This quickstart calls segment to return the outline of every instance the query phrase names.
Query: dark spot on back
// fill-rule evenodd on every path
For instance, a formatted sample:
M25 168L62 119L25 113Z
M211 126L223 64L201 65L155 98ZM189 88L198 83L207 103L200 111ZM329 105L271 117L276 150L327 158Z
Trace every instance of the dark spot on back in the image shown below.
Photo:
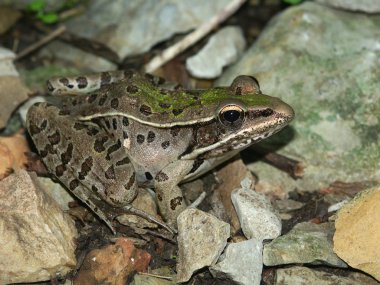
M98 94L95 93L90 95L87 97L87 102L89 103L93 103L97 98Z
M173 127L171 128L170 129L170 134L174 137L178 136L179 132L180 132L180 128L178 127Z
M143 135L139 134L137 136L137 143L141 144L144 143L145 139L145 137Z
M67 148L66 151L61 154L61 160L64 165L68 164L72 158L73 148L73 144L71 143L69 143Z
M177 207L181 205L183 200L183 199L184 198L179 196L175 198L170 201L170 208L174 211Z
M155 137L155 133L151 131L149 131L147 137L147 142L150 143L154 141Z
M160 102L158 105L162 108L167 109L168 107L169 109L171 105L169 104Z
M158 182L160 182L167 181L169 179L168 175L161 171L155 176L155 180Z
M78 178L81 180L85 179L85 178L91 170L93 165L93 160L91 156L89 157L87 157L83 163L82 163L80 171L78 173Z
M65 116L70 115L70 111L68 110L60 110L58 114L62 116Z
M130 84L132 85L128 85L127 88L127 92L133 94L138 92L138 87L134 85Z
M114 152L121 148L121 141L119 140L118 139L116 144L110 146L107 150L107 152L106 159L109 160L111 159L110 155Z
M168 141L164 141L161 145L163 149L167 149L170 145L170 142Z
M105 94L103 95L102 96L99 100L98 104L99 106L103 106L106 101L107 97L107 95Z
M83 89L87 87L88 83L87 78L83 76L79 76L81 77L77 77L76 80L79 89Z
M152 111L150 107L146 105L142 105L140 108L140 112L146 116L148 116L152 114Z
M124 126L129 126L129 121L127 117L123 117L123 118L122 122Z
M119 104L119 102L118 98L113 98L111 101L111 107L115 109L118 108Z
M100 83L101 87L105 85L108 85L111 81L111 76L109 72L102 72L100 76Z
M130 161L128 157L126 157L121 160L116 162L116 166L119 166L128 164Z
M59 143L61 138L60 134L58 130L56 130L53 134L49 135L48 138L49 142L53 145L55 145Z
M68 87L69 83L69 80L68 79L63 77L64 78L60 78L59 81L62 85Z
M93 184L91 188L93 192L98 193L99 191L99 189L94 185Z
M79 130L86 129L87 127L85 124L77 122L75 122L73 126L75 130Z
M135 174L136 176L135 172L133 172L127 184L123 186L125 187L124 188L127 190L130 190L134 184L135 180Z
M46 83L47 89L49 92L53 92L55 89L51 83L49 79Z
M66 166L62 164L60 165L58 165L55 170L55 174L57 177L61 177L64 173L66 169Z
M106 136L102 136L104 137L98 138L96 139L94 143L94 150L99 153L103 152L105 149L104 144L108 139L108 137Z
M125 131L123 131L123 138L126 139L128 138L128 133Z
M71 191L76 190L74 189L78 187L80 183L79 180L76 179L72 180L69 184L69 188Z
M118 119L114 118L112 120L112 125L114 130L117 130L117 120Z
M114 170L114 166L112 165L106 170L105 175L105 177L108 179L112 179L112 180L116 179L116 176Z
M180 115L183 111L183 109L174 109L173 108L172 113L176 116Z

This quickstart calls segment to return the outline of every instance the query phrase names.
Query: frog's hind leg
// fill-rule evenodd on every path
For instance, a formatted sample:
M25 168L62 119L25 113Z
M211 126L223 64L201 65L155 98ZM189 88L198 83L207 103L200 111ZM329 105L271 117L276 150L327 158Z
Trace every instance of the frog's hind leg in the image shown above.
M78 122L66 112L62 112L56 107L43 102L31 107L28 113L27 127L44 163L50 172L54 174L71 192L83 202L103 220L114 233L111 222L114 217L124 213L135 214L158 224L171 231L165 224L143 212L130 206L138 191L138 187L134 169L120 140L123 136L120 129L114 126L122 126L122 118L111 118L114 123L109 126L115 129L113 133L93 123Z
M61 113L57 107L44 103L40 103L31 107L28 113L27 128L48 170L53 174L77 197L93 211L112 229L111 222L103 210L105 206L109 208L125 206L132 201L137 193L137 184L133 167L128 162L127 154L119 149L119 155L124 155L119 159L111 160L109 155L119 144L113 140L108 134L92 125L76 122L68 113ZM104 200L111 205L106 205L103 201Z

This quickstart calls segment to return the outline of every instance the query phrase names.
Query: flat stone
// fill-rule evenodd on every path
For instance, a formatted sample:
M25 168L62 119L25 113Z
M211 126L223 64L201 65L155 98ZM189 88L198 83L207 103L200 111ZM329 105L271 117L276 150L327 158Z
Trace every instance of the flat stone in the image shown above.
M95 249L88 253L78 273L75 277L73 284L78 285L108 284L117 285L123 285L127 284L128 277L135 271L141 272L142 271L146 271L151 259L151 257L149 253L143 250L135 248L132 241L126 238L119 238L115 243L99 249Z
M380 187L378 186L359 193L352 201L345 205L338 211L335 223L336 231L334 237L334 250L337 255L353 267L361 270L369 274L380 281L380 253L379 249L380 233Z
M375 285L379 284L375 280L364 274L356 272L349 273L348 276L340 276L330 273L323 271L314 270L309 268L296 266L296 267L285 268L276 270L276 276L274 285L284 285L307 284L330 285Z
M369 13L379 13L380 11L380 1L376 0L362 0L358 1L346 0L333 0L335 1L327 0L314 0L315 2L337 8L345 10L355 11L359 11Z
M265 196L250 189L251 185L250 186L251 181L248 179L242 180L242 188L234 190L231 195L232 202L236 210L244 235L249 239L254 238L258 240L274 239L280 235L282 226L280 217L276 212L269 201Z
M209 269L213 276L219 279L225 279L234 281L234 284L243 285L260 285L263 264L262 263L262 252L263 246L261 240L250 239L250 240L229 244L216 265L211 266Z
M245 39L241 28L236 26L228 26L223 28L213 35L202 49L196 54L190 57L186 61L186 67L193 77L212 79L220 76L224 67L236 61L237 59L242 53L246 45Z
M194 272L206 266L210 266L215 264L226 245L230 234L230 225L209 214L197 209L189 208L182 212L177 218L178 230L178 249L177 278L177 282L185 282L189 280Z
M72 220L68 215L64 213L52 198L40 190L35 173L29 173L20 169L0 182L0 222L1 226L0 239L0 263L0 284L27 282L33 282L49 280L56 274L64 275L69 271L75 268L76 262L75 253L75 239L77 235L76 229Z
M325 264L344 268L348 266L333 252L332 238L334 231L334 225L331 223L316 224L307 222L297 224L291 231L285 235L277 238L264 246L263 256L264 264L267 266L273 266L285 264L300 263Z
M229 0L209 1L196 0L192 1L180 0L138 1L118 1L94 0L83 15L74 18L66 22L69 31L79 36L96 40L104 44L117 53L121 59L129 55L139 54L148 51L152 46L169 38L174 34L186 32L198 26L216 14L230 2Z

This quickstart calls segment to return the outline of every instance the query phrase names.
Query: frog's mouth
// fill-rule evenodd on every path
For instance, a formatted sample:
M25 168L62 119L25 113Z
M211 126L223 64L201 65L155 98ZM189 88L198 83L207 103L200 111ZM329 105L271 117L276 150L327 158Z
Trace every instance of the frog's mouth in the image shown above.
M219 141L213 144L193 150L191 153L186 154L181 157L181 159L193 159L201 157L201 158L205 159L222 156L228 153L236 153L250 146L251 145L271 136L276 133L282 129L292 120L293 116L278 115L276 119L269 122L263 122L259 124L252 126L249 128L245 128L239 131L226 136Z

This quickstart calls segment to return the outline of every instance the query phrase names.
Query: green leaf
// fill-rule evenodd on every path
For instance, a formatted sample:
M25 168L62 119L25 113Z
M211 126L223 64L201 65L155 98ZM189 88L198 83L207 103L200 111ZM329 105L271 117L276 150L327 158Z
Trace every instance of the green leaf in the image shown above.
M38 18L43 22L46 24L53 24L57 22L58 22L59 19L58 14L54 13L44 13L46 14L39 15Z
M296 5L301 3L302 2L304 1L302 0L283 0L283 2L284 2L291 5Z
M35 12L39 12L43 11L43 10L45 7L45 1L43 0L33 0L28 6L28 10L31 11Z

